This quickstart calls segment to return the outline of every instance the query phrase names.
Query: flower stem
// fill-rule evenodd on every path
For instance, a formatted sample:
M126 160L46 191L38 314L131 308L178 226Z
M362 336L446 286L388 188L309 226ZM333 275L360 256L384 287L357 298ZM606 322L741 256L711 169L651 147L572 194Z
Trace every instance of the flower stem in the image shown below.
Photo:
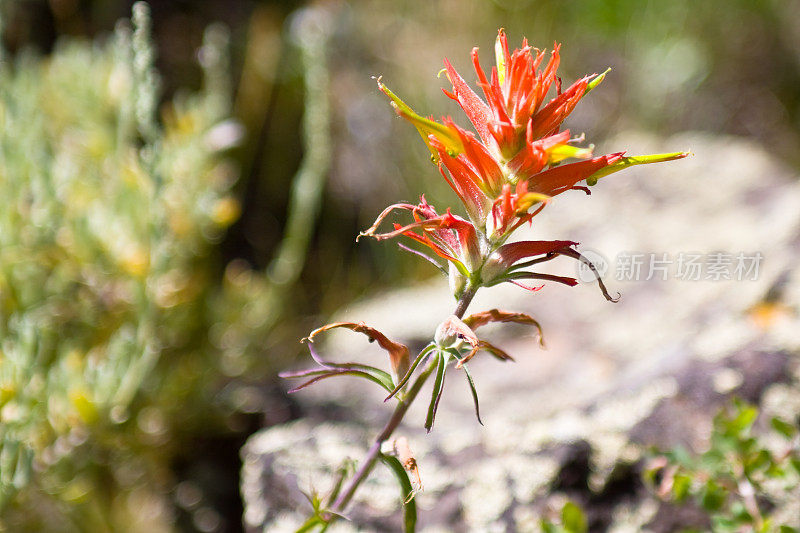
M389 439L402 420L427 379L436 367L437 358L431 357L423 372L418 376L405 396L397 405L391 417L379 434L375 439L356 473L336 499L330 510L338 514L330 514L329 523L333 522L340 513L347 507L361 483L366 479L379 457L382 444ZM457 317L462 318L478 289L469 284L459 299L454 313Z
M366 479L379 456L382 443L388 439L401 422L411 404L432 371L435 367L436 359L432 358L426 367L413 384L403 400L399 402L392 416L374 441L360 467L345 489L339 496L334 503L331 510L340 514L351 500L360 484Z
M474 287L470 282L466 287L458 301L454 314L456 316L460 319L462 318L475 295L477 291L477 287Z

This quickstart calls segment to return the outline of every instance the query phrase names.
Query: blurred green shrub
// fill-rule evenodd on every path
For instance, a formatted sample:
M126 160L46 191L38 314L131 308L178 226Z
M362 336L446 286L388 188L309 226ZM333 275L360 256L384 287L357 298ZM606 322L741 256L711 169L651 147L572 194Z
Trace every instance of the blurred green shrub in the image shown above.
M169 530L171 509L159 497L170 488L169 462L194 433L224 428L226 421L214 404L222 376L238 376L248 370L247 353L260 344L276 318L269 307L267 278L234 263L222 281L214 247L239 215L239 204L229 192L238 171L223 155L242 135L241 127L230 118L230 91L227 67L227 33L221 27L210 27L199 55L205 82L201 92L176 96L157 119L158 84L146 5L134 5L133 28L121 22L107 44L63 40L47 59L23 52L12 62L0 61L0 386L0 530L65 531Z
M796 425L776 417L769 419L773 435L755 435L752 429L760 413L756 407L736 399L732 405L718 413L713 422L713 428L708 449L700 454L692 454L680 448L660 456L645 473L645 479L661 498L680 504L691 501L708 513L712 530L719 533L744 531L792 533L797 531L797 508L790 502L797 502L800 495L800 430Z

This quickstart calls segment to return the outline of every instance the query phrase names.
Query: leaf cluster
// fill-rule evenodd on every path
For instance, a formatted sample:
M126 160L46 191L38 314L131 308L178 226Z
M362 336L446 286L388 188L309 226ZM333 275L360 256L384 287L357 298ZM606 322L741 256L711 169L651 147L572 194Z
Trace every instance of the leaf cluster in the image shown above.
M766 437L755 432L754 428L759 417L758 408L738 399L715 416L708 449L700 454L693 454L682 448L677 448L656 458L644 474L645 480L661 498L678 504L692 502L709 513L712 529L716 532L730 532L749 531L760 532L779 531L783 533L798 531L795 524L776 523L770 512L779 504L781 499L796 494L800 481L800 427L775 416L768 421L777 445L768 443Z

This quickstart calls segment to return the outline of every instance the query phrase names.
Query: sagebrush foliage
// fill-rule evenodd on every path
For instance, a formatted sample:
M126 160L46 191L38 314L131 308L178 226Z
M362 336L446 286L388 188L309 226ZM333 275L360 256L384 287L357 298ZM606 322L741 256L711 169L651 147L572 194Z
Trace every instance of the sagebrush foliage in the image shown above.
M159 95L146 5L134 6L133 27L121 22L106 44L63 40L46 59L24 51L12 61L0 62L0 288L0 505L6 526L39 530L68 527L56 517L69 516L83 529L104 530L116 523L131 525L144 520L132 500L122 505L113 498L119 493L149 492L169 481L165 463L194 418L208 424L212 391L223 372L233 376L244 371L249 338L242 339L240 317L246 311L253 328L268 327L264 306L249 305L266 291L265 278L231 270L222 286L214 249L228 226L238 218L239 205L230 192L238 173L224 154L237 140L242 130L230 117L226 30L210 27L200 57L205 83L200 92L180 95L158 109ZM218 341L231 328L240 333L234 340Z

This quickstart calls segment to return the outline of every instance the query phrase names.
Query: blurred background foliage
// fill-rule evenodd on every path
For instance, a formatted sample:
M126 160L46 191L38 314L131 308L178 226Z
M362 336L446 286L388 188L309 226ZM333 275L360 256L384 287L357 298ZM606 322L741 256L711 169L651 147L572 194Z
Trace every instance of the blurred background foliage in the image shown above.
M375 243L354 244L354 237L387 204L425 194L432 203L444 206L454 201L412 128L395 118L369 77L378 75L422 114L459 115L434 81L444 55L470 80L469 49L479 44L484 65L490 64L495 31L504 26L514 46L525 36L540 49L561 41L564 81L612 67L611 75L572 116L568 126L604 149L603 138L622 129L669 133L690 129L752 137L794 168L800 165L800 4L796 0L608 1L523 0L400 2L153 1L151 21L142 7L129 25L132 2L85 0L7 0L1 3L3 54L0 69L0 241L0 528L9 531L234 531L239 529L238 448L251 431L298 415L273 376L301 352L297 339L347 301L435 273L429 266Z

